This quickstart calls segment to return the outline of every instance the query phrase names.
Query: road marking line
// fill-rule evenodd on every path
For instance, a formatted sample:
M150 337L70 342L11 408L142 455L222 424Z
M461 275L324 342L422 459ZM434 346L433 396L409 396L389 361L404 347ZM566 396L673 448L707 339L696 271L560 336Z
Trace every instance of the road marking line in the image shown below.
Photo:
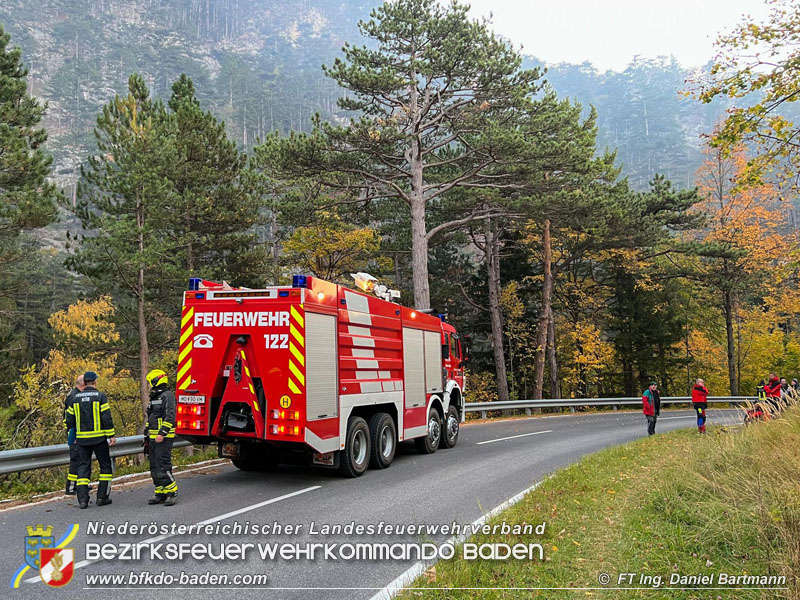
M424 573L426 569L436 564L436 560L429 563L419 561L415 563L372 597L371 600L389 600L411 584L420 575ZM525 495L534 490L550 476L538 482L497 506L477 519L460 535L451 537L441 545L448 544L456 545L467 540L472 536L469 532L481 527L490 519L521 500Z
M695 416L693 415L685 415L687 416L669 417L661 417L658 419L659 421L664 420L676 419L680 419L695 418Z
M480 442L476 443L476 445L480 445L513 439L535 435L552 432L554 430L544 430L546 431L541 431L511 436Z
M253 510L315 490L319 489L323 486L317 485L299 490L258 503L235 510L194 524L194 526L202 526L215 523ZM178 534L170 534L168 535L162 535L147 539L140 542L135 542L137 547L147 545L174 537ZM74 565L73 569L78 569L100 561L105 559L97 559L95 560L84 560ZM27 583L42 582L39 575L23 580Z

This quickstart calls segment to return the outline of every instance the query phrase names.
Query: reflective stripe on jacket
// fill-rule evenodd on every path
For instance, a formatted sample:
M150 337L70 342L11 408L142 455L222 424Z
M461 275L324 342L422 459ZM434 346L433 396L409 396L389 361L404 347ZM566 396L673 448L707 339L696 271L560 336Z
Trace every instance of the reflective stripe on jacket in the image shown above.
M75 428L78 445L89 445L94 444L109 437L114 437L115 431L109 405L105 394L88 385L83 391L72 395L71 401L66 410L65 426L69 429Z
M150 400L147 411L148 418L147 433L149 438L154 439L159 435L169 438L175 438L175 432L176 400L173 392L167 389L165 384L151 390Z

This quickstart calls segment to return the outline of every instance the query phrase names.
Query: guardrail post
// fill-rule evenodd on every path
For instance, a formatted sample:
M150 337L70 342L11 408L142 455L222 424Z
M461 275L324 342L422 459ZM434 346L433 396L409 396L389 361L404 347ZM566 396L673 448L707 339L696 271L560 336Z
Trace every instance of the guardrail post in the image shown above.
M483 410L481 412L481 418L483 419L487 419L487 411Z
M574 406L570 406L570 413L574 414L575 412L575 408Z
M527 416L531 416L532 414L530 407L525 409L525 413Z
M612 409L613 411L617 411L618 409L618 405L614 404L616 405L612 405Z

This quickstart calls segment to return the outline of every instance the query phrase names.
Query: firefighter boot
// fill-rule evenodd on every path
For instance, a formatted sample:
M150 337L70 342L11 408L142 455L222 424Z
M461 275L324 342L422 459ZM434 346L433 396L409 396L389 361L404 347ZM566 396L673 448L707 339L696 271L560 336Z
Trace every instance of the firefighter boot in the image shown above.
M84 509L88 507L89 498L89 494L88 485L78 485L76 492L78 503L79 509Z
M168 493L164 503L165 506L172 506L176 503L177 499L177 494L175 493Z
M77 484L76 486L77 481L67 480L66 484L65 493L67 495L76 495L76 491Z
M112 503L112 501L110 497L106 496L104 497L97 497L96 501L96 505L99 506L108 505Z
M150 498L147 503L149 504L147 505L154 505L164 503L167 497L163 494L156 493L154 497Z

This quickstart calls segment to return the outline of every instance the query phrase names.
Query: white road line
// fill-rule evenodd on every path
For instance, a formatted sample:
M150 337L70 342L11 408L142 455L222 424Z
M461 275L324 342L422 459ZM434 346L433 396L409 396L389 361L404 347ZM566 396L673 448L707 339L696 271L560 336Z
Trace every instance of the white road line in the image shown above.
M486 444L518 438L552 432L554 430L544 430L546 431L541 431L511 436L490 440L479 442L475 445L481 445Z
M695 415L686 415L688 416L668 417L659 417L658 421L668 420L673 419L680 419L695 418Z
M426 569L439 561L428 562L418 561L371 598L371 600L389 600L411 584L419 576L424 573ZM476 520L460 535L449 538L444 544L456 545L467 540L471 536L468 531L473 531L504 510L520 501L524 496L542 484L542 480L502 503Z
M299 490L258 503L235 510L194 524L194 526L202 526L215 523L244 513L300 495L309 492L319 489L323 486L317 485ZM167 535L162 535L147 539L136 543L136 547L147 545L174 537L178 534L171 534ZM99 561L104 559L97 559L95 560L84 560L74 565L74 569L78 569ZM42 582L39 575L24 580L25 583L29 583Z

